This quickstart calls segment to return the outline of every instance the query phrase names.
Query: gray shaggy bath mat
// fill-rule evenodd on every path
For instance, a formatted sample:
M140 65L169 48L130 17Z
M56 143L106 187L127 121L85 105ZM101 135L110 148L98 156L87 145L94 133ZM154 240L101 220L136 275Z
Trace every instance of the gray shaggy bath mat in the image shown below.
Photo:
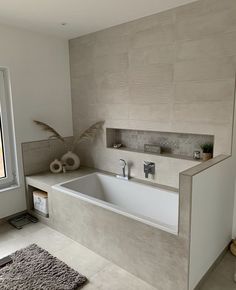
M72 269L63 262L54 257L44 250L39 247L35 244L29 246L16 252L11 255L12 263L9 264L0 269L0 289L3 290L74 290L86 282L88 279Z

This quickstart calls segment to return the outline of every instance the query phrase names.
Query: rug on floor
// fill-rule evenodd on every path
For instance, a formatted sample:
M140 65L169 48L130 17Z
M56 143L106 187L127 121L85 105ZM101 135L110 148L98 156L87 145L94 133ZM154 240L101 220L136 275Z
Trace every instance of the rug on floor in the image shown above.
M25 248L17 251L11 255L12 263L9 264L0 269L0 290L11 290L15 289L20 290L74 290L86 282L87 278L71 268L63 262L54 257L45 250L39 247L35 243Z

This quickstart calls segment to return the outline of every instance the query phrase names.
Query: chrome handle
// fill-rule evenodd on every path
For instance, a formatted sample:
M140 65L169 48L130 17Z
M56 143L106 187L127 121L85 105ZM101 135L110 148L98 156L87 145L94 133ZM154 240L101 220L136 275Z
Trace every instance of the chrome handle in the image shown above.
M121 178L119 177L121 177L125 179L128 179L128 176L126 176L126 168L127 164L125 160L124 159L120 159L119 161L122 169L122 176L118 175L117 177Z
M148 167L152 167L156 165L155 164L154 162L144 161L144 166Z
M124 159L120 159L120 166L121 164L122 168L125 168L127 164L125 160Z

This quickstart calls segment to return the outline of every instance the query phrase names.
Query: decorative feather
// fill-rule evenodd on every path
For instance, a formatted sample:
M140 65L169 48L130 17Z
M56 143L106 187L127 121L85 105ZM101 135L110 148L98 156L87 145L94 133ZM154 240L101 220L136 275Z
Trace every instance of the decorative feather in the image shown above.
M54 129L50 126L43 122L35 120L33 120L35 124L37 124L39 126L45 131L52 133L52 135L48 138L56 138L62 141L63 142L65 142L64 138Z
M74 140L73 145L73 150L75 146L76 145L82 142L89 141L91 141L90 142L94 140L97 134L97 133L102 127L104 123L104 121L101 121L97 122L84 131L81 135Z

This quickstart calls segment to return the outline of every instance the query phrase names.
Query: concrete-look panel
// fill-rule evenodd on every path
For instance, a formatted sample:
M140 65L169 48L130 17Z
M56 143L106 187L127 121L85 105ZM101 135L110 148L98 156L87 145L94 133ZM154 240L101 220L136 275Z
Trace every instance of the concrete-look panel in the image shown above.
M113 128L132 129L215 135L214 154L231 154L233 112L235 82L236 36L236 22L235 18L236 2L232 0L201 0L174 9L140 19L75 39L70 41L70 53L74 134L78 134L94 122L102 119L106 121L104 128ZM82 147L77 149L84 165L95 166L101 169L116 172L118 168L118 159L123 157L135 162L135 167L131 169L131 174L139 178L143 178L142 163L147 156L139 153L134 153L125 155L121 152L107 151L105 142L100 142L86 148L90 152L85 152ZM182 166L184 161L175 161L175 167L169 167L169 161L163 157L158 167L156 180L172 186L178 186L178 175L180 171L176 172ZM104 131L101 139L106 140ZM185 167L191 165L186 160Z
M188 262L188 239L187 230L182 232L178 236L159 230L97 206L88 203L66 193L54 189L50 192L52 205L50 216L50 222L51 226L94 251L107 258L137 276L153 285L158 289L173 290L187 290ZM188 225L189 212L187 203L189 198L181 198L181 220L183 217L183 223L181 223L181 230ZM184 220L185 211L187 215Z

